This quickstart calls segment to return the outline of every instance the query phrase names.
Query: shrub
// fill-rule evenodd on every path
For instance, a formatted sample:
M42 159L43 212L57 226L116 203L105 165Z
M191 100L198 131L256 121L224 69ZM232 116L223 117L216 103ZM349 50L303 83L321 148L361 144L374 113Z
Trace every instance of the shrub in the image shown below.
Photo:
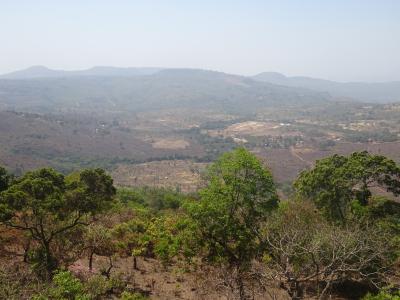
M145 300L149 298L139 293L134 293L126 292L126 291L121 294L120 300Z
M368 294L362 299L364 300L400 300L400 291L395 292L393 293L383 290L376 294L377 295Z
M35 296L31 299L38 300L54 299L61 300L89 300L91 297L84 292L84 285L68 271L59 271L54 275L51 287L43 293Z

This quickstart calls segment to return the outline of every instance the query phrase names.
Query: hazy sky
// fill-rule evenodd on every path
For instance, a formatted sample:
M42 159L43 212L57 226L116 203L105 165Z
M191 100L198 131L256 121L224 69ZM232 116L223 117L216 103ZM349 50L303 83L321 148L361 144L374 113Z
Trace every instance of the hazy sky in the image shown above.
M205 0L158 0L127 1L119 0L97 1L83 0L53 1L27 0L0 0L0 74L34 65L43 65L58 69L83 69L97 65L130 66L181 67L201 68L248 75L266 71L277 71L290 75L304 75L344 81L357 80L382 81L387 80L400 80L400 0L249 0L245 1Z

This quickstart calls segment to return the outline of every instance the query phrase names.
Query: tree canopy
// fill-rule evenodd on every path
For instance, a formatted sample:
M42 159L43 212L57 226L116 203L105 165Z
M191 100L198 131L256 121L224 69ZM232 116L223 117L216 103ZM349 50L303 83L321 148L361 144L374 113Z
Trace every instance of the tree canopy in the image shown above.
M400 284L399 261L400 204L387 198L386 191L399 195L399 167L389 159L363 152L345 156L335 155L319 161L313 169L301 173L295 184L298 198L279 201L272 175L257 157L242 147L223 155L208 168L206 174L207 186L197 193L186 194L166 189L151 188L119 189L117 194L112 179L102 169L88 169L65 176L52 169L47 168L29 172L19 177L13 177L0 168L0 179L4 184L0 196L0 255L0 288L10 298L52 299L56 298L87 299L144 299L145 295L160 293L164 297L178 297L184 289L213 298L247 299L288 296L293 299L337 296L357 299L386 288L388 297ZM176 277L176 284L173 290L165 292L157 280ZM132 287L139 289L140 293L128 294Z
M294 186L298 195L304 198L308 198L316 203L317 207L323 209L326 216L333 220L345 221L350 211L351 205L354 202L359 205L363 206L367 205L372 195L371 188L375 187L394 194L395 196L400 195L400 167L392 160L380 155L373 155L363 150L363 152L355 152L349 156L334 155L330 157L317 161L315 166L312 170L303 171L295 182Z
M7 189L11 181L12 176L8 173L6 169L2 167L0 167L0 192L1 192Z
M234 269L238 275L238 286L241 297L243 297L244 289L240 274L245 271L252 259L261 253L262 243L259 238L262 224L267 218L269 213L278 205L278 199L271 173L263 167L259 160L253 154L242 148L226 153L219 158L208 170L209 185L200 192L200 201L191 204L188 209L189 214L197 225L200 244L207 261L222 264Z
M39 251L44 256L45 266L48 272L56 267L57 262L53 256L51 247L52 243L56 238L80 225L87 225L88 217L105 209L112 200L115 193L115 189L111 178L101 169L85 170L80 173L77 179L68 180L61 174L52 169L45 168L36 171L32 171L17 179L4 191L0 195L0 221L7 226L20 230L28 232L31 238L39 243Z

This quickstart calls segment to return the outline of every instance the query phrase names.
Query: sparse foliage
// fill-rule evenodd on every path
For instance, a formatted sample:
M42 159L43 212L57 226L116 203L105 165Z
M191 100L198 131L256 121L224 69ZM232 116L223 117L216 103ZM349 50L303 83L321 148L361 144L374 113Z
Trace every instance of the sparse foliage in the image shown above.
M334 284L342 282L343 280L364 282L368 285L379 287L387 282L389 275L392 275L396 248L389 240L388 233L374 226L364 227L356 223L340 226L329 223L310 202L293 202L285 205L271 218L267 224L266 238L269 246L264 258L267 268L267 272L273 280L278 280L292 298L297 299L305 296L306 288L310 288L318 293L320 298L324 298Z

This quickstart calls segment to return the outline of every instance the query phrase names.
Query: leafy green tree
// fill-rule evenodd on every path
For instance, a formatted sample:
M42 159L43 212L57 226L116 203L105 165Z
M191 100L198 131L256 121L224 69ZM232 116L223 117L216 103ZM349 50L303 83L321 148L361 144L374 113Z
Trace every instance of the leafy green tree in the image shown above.
M367 207L358 207L361 211L361 220L365 223L373 223L375 226L387 231L391 234L390 240L387 241L398 245L398 252L397 256L400 257L400 203L395 201L390 200L383 196L372 196Z
M193 224L186 215L176 212L165 212L161 215L157 216L153 216L147 213L138 213L130 220L126 222L118 224L112 229L112 234L115 241L116 247L120 255L126 257L133 256L133 268L138 270L138 257L155 257L161 261L164 265L170 263L172 259L177 257L182 258L190 258L194 256L193 252L191 251L193 247L186 245L193 239L191 227Z
M277 207L278 199L271 173L263 167L259 160L252 154L243 148L240 148L224 154L208 169L208 176L209 182L208 187L200 192L201 200L187 205L188 212L197 227L200 247L203 251L205 258L208 262L226 266L236 274L236 288L241 299L246 298L246 293L243 278L250 265L252 260L262 252L263 244L259 237L263 222L268 218L268 213Z
M11 182L12 178L12 176L8 173L6 169L2 167L0 167L0 192L1 192L7 189Z
M148 252L149 240L146 236L146 232L149 222L148 220L139 215L128 221L123 223L117 224L112 230L112 234L115 239L116 248L121 256L126 257L133 256L133 269L138 270L137 258L140 256L145 256Z
M58 261L53 255L52 246L58 238L74 230L78 227L88 225L91 216L104 210L111 202L115 193L112 180L102 169L85 170L80 173L77 179L67 179L61 174L52 169L46 168L30 172L17 179L4 191L0 195L0 222L9 227L30 233L31 238L40 245L35 254L40 267L47 271L48 276L57 267Z
M156 212L167 209L178 209L181 205L184 200L185 195L171 189L165 188L161 188L144 187L140 188L129 188L131 189L124 188L118 189L117 193L118 197L122 203L128 204L132 205L133 204L141 205L145 207L150 209L151 211Z
M152 251L157 258L165 265L170 262L174 258L188 259L193 257L195 253L193 250L195 244L193 240L193 224L187 216L183 214L175 212L171 212L155 218L153 218L148 227L145 234L145 238L150 246L151 244Z
M316 203L317 207L323 210L326 216L332 220L337 220L344 222L347 218L353 203L363 206L367 206L372 195L371 187L378 187L397 196L400 195L400 168L394 161L379 155L373 155L363 150L363 152L356 152L347 157L336 155L317 161L315 166L312 170L303 171L295 181L294 186L298 195L304 198L310 199Z
M88 226L84 236L85 249L88 255L89 266L89 270L92 271L93 265L93 259L95 254L103 256L110 257L115 253L115 247L112 238L111 234L111 230L101 225L96 224L92 224Z

